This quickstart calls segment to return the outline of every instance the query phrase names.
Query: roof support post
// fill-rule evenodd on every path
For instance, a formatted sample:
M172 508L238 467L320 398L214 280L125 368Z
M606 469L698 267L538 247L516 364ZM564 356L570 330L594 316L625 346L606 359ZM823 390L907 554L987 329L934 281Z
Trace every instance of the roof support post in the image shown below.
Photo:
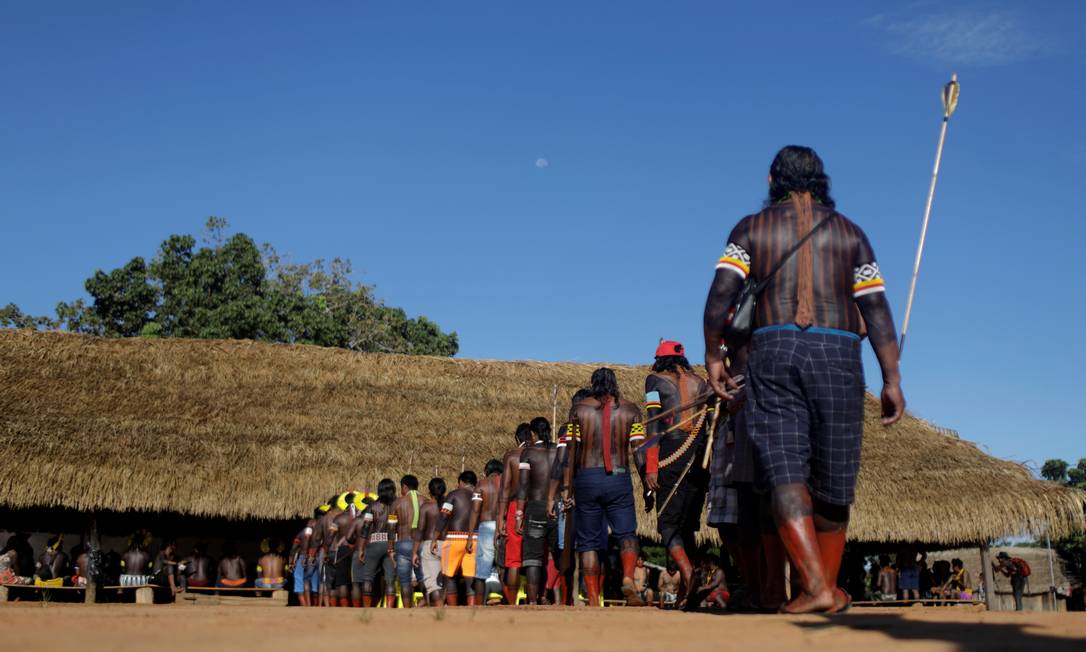
M985 599L987 610L992 611L996 610L997 601L996 598L995 579L990 556L990 548L988 542L983 542L980 547L980 557L985 587Z

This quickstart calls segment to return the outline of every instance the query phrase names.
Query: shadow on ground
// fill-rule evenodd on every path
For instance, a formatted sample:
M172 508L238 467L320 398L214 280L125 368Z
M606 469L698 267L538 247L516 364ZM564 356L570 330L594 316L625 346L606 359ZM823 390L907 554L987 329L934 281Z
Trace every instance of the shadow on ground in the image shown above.
M993 650L1043 650L1047 652L1074 651L1081 652L1086 649L1086 638L1067 638L1027 632L1030 623L984 622L941 622L906 618L901 614L860 614L854 612L837 616L828 616L820 622L795 622L795 627L815 631L825 631L832 628L845 628L857 631L879 632L889 637L903 641L939 641L956 645L961 652L989 652Z

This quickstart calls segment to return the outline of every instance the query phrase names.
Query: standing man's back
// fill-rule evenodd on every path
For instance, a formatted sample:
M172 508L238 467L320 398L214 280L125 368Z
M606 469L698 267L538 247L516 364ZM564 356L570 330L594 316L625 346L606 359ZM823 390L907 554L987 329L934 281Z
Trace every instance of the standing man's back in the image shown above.
M770 196L763 211L743 219L731 232L706 302L704 321L707 373L714 390L727 400L738 387L725 368L720 350L731 308L748 277L763 287L755 308L748 366L745 414L748 431L765 475L762 482L770 490L777 529L803 584L803 592L782 608L790 613L837 611L848 606L848 595L835 588L860 459L863 429L864 383L859 343L865 327L882 369L883 425L897 421L903 413L896 335L878 264L864 231L836 211L821 160L810 148L789 146L779 151L770 168ZM810 233L810 239L793 250Z

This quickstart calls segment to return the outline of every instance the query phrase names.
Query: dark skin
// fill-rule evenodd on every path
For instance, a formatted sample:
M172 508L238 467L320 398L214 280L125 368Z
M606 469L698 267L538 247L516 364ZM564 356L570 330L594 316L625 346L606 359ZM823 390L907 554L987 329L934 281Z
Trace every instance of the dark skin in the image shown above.
M58 578L64 576L69 563L69 559L67 554L61 550L46 549L41 556L39 560L40 565L39 574L43 570L49 574L47 578Z
M404 485L400 485L401 495L393 504L392 511L397 517L396 540L409 541L415 541L416 533L412 526L415 514L410 494L411 489ZM407 609L414 606L413 602L414 588L410 585L406 587L401 586L401 602ZM421 512L423 499L420 495L419 500L419 507Z
M362 523L360 538L356 540L358 551L358 560L364 561L367 548L374 534L383 533L387 534L387 554L393 558L398 524L398 519L390 519L392 512L392 505L379 501L372 503L357 521ZM360 584L361 595L372 596L374 592L373 582L367 581ZM390 592L394 587L392 578L386 578L386 583ZM353 586L359 586L358 582Z
M497 521L500 513L499 506L501 494L502 473L494 473L484 478L477 488L482 497L482 501L474 501L473 507L477 512L476 517L476 523L481 523L487 521ZM486 596L485 588L486 578L475 578L475 595ZM485 605L485 600L480 603Z
M138 548L131 548L122 555L122 573L132 575L144 575L149 572L151 565L151 557L148 551Z
M420 564L419 552L422 544L434 540L436 526L439 514L439 502L443 501L444 495L431 496L431 499L420 505L419 526L415 534L415 540L413 550L412 563L415 567ZM442 601L441 590L430 593L427 598L431 606L439 606Z
M516 526L518 535L524 533L524 512L527 501L532 500L546 501L548 497L552 467L558 450L547 446L542 442L537 442L531 446L522 450L518 471L519 476L517 498L517 513ZM526 594L529 604L540 604L544 577L544 567L532 566L525 569L527 584ZM523 468L524 464L530 465L528 469Z
M258 570L264 580L277 581L282 579L284 575L285 565L285 560L280 554L273 552L263 555L258 561Z
M168 587L170 590L171 594L175 595L183 590L177 581L177 570L176 547L173 543L162 550L162 560L167 580Z
M573 462L572 467L577 470L604 467L602 419L603 400L612 401L616 406L613 410L610 423L612 446L614 454L612 460L616 467L630 464L630 448L628 438L632 424L642 421L639 408L628 401L617 401L616 405L612 396L587 398L574 406L571 412L570 421L580 426L581 442L572 453ZM580 553L581 567L586 574L600 575L598 554L595 550ZM623 552L638 552L639 546L636 539L623 540L620 545Z
M334 507L318 519L312 535L309 541L306 564L318 564L319 554L324 553L327 559L328 548L332 545L335 534L333 523L343 511ZM319 584L319 591L323 601L327 604L326 588L322 580Z
M192 580L195 580L206 585L211 583L212 578L212 559L208 556L198 549L194 549L193 554L183 561L185 568L183 571L183 578L186 583Z
M244 560L236 553L231 556L226 557L220 561L218 569L219 579L236 580L243 579L247 579L246 565Z
M905 401L901 388L898 344L889 305L884 292L876 292L853 299L867 328L867 334L879 363L883 380L881 395L882 424L888 427L902 418L905 408ZM744 282L741 276L725 268L716 270L706 301L703 322L706 355L705 361L709 384L719 397L730 401L740 388L725 363L721 347L728 314ZM796 522L813 515L816 531L828 533L837 532L846 528L849 519L848 508L813 503L806 484L796 483L776 487L771 493L772 513L779 528L786 522ZM796 610L824 610L835 606L834 591L813 567L809 572L815 582L793 603ZM851 256L853 251L819 251L819 242L826 240L824 232L810 240L816 255L835 256ZM756 260L751 265L753 275L760 266L772 265L774 261ZM749 251L757 250L757 243L745 242L744 247ZM854 309L850 306L841 306L838 315ZM839 323L814 324L839 329ZM868 246L865 240L857 240L855 247ZM782 243L778 249L782 251L793 243ZM784 277L774 277L773 282L785 282ZM847 279L833 279L837 283L847 283ZM852 269L846 263L843 268Z
M300 531L296 535L293 540L292 546L288 554L288 559L290 564L296 563L299 555L304 555L309 546L309 541L312 536L313 529L316 524L316 519L309 519Z
M434 540L431 543L431 554L437 554L438 540L443 539L449 531L475 532L477 528L476 513L473 507L473 496L475 492L475 486L461 481L458 485L458 489L451 492L445 497L445 503L452 504L452 511L447 515L444 510L439 513ZM445 577L445 588L446 596L457 596L456 579ZM466 546L466 550L469 555L473 552L474 543L469 535ZM474 593L474 587L469 585L470 590Z
M520 455L524 447L519 447L507 451L502 458L503 467L500 500L498 507L497 531L498 537L505 537L507 533L507 527L506 516L509 504L515 499L519 483L519 475L518 468ZM505 584L508 590L512 591L519 587L519 568L508 568L506 571ZM532 437L532 444L535 440L533 432Z

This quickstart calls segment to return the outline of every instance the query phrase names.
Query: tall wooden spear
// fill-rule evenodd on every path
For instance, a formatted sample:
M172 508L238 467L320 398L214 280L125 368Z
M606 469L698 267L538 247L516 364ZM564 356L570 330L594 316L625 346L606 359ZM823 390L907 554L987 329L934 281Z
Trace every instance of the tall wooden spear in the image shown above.
M949 120L957 106L960 89L955 72L950 82L945 85L942 92L942 101L944 112L933 170L914 267L902 329L899 347L899 357L903 350L915 294L920 266L928 228L939 171Z

